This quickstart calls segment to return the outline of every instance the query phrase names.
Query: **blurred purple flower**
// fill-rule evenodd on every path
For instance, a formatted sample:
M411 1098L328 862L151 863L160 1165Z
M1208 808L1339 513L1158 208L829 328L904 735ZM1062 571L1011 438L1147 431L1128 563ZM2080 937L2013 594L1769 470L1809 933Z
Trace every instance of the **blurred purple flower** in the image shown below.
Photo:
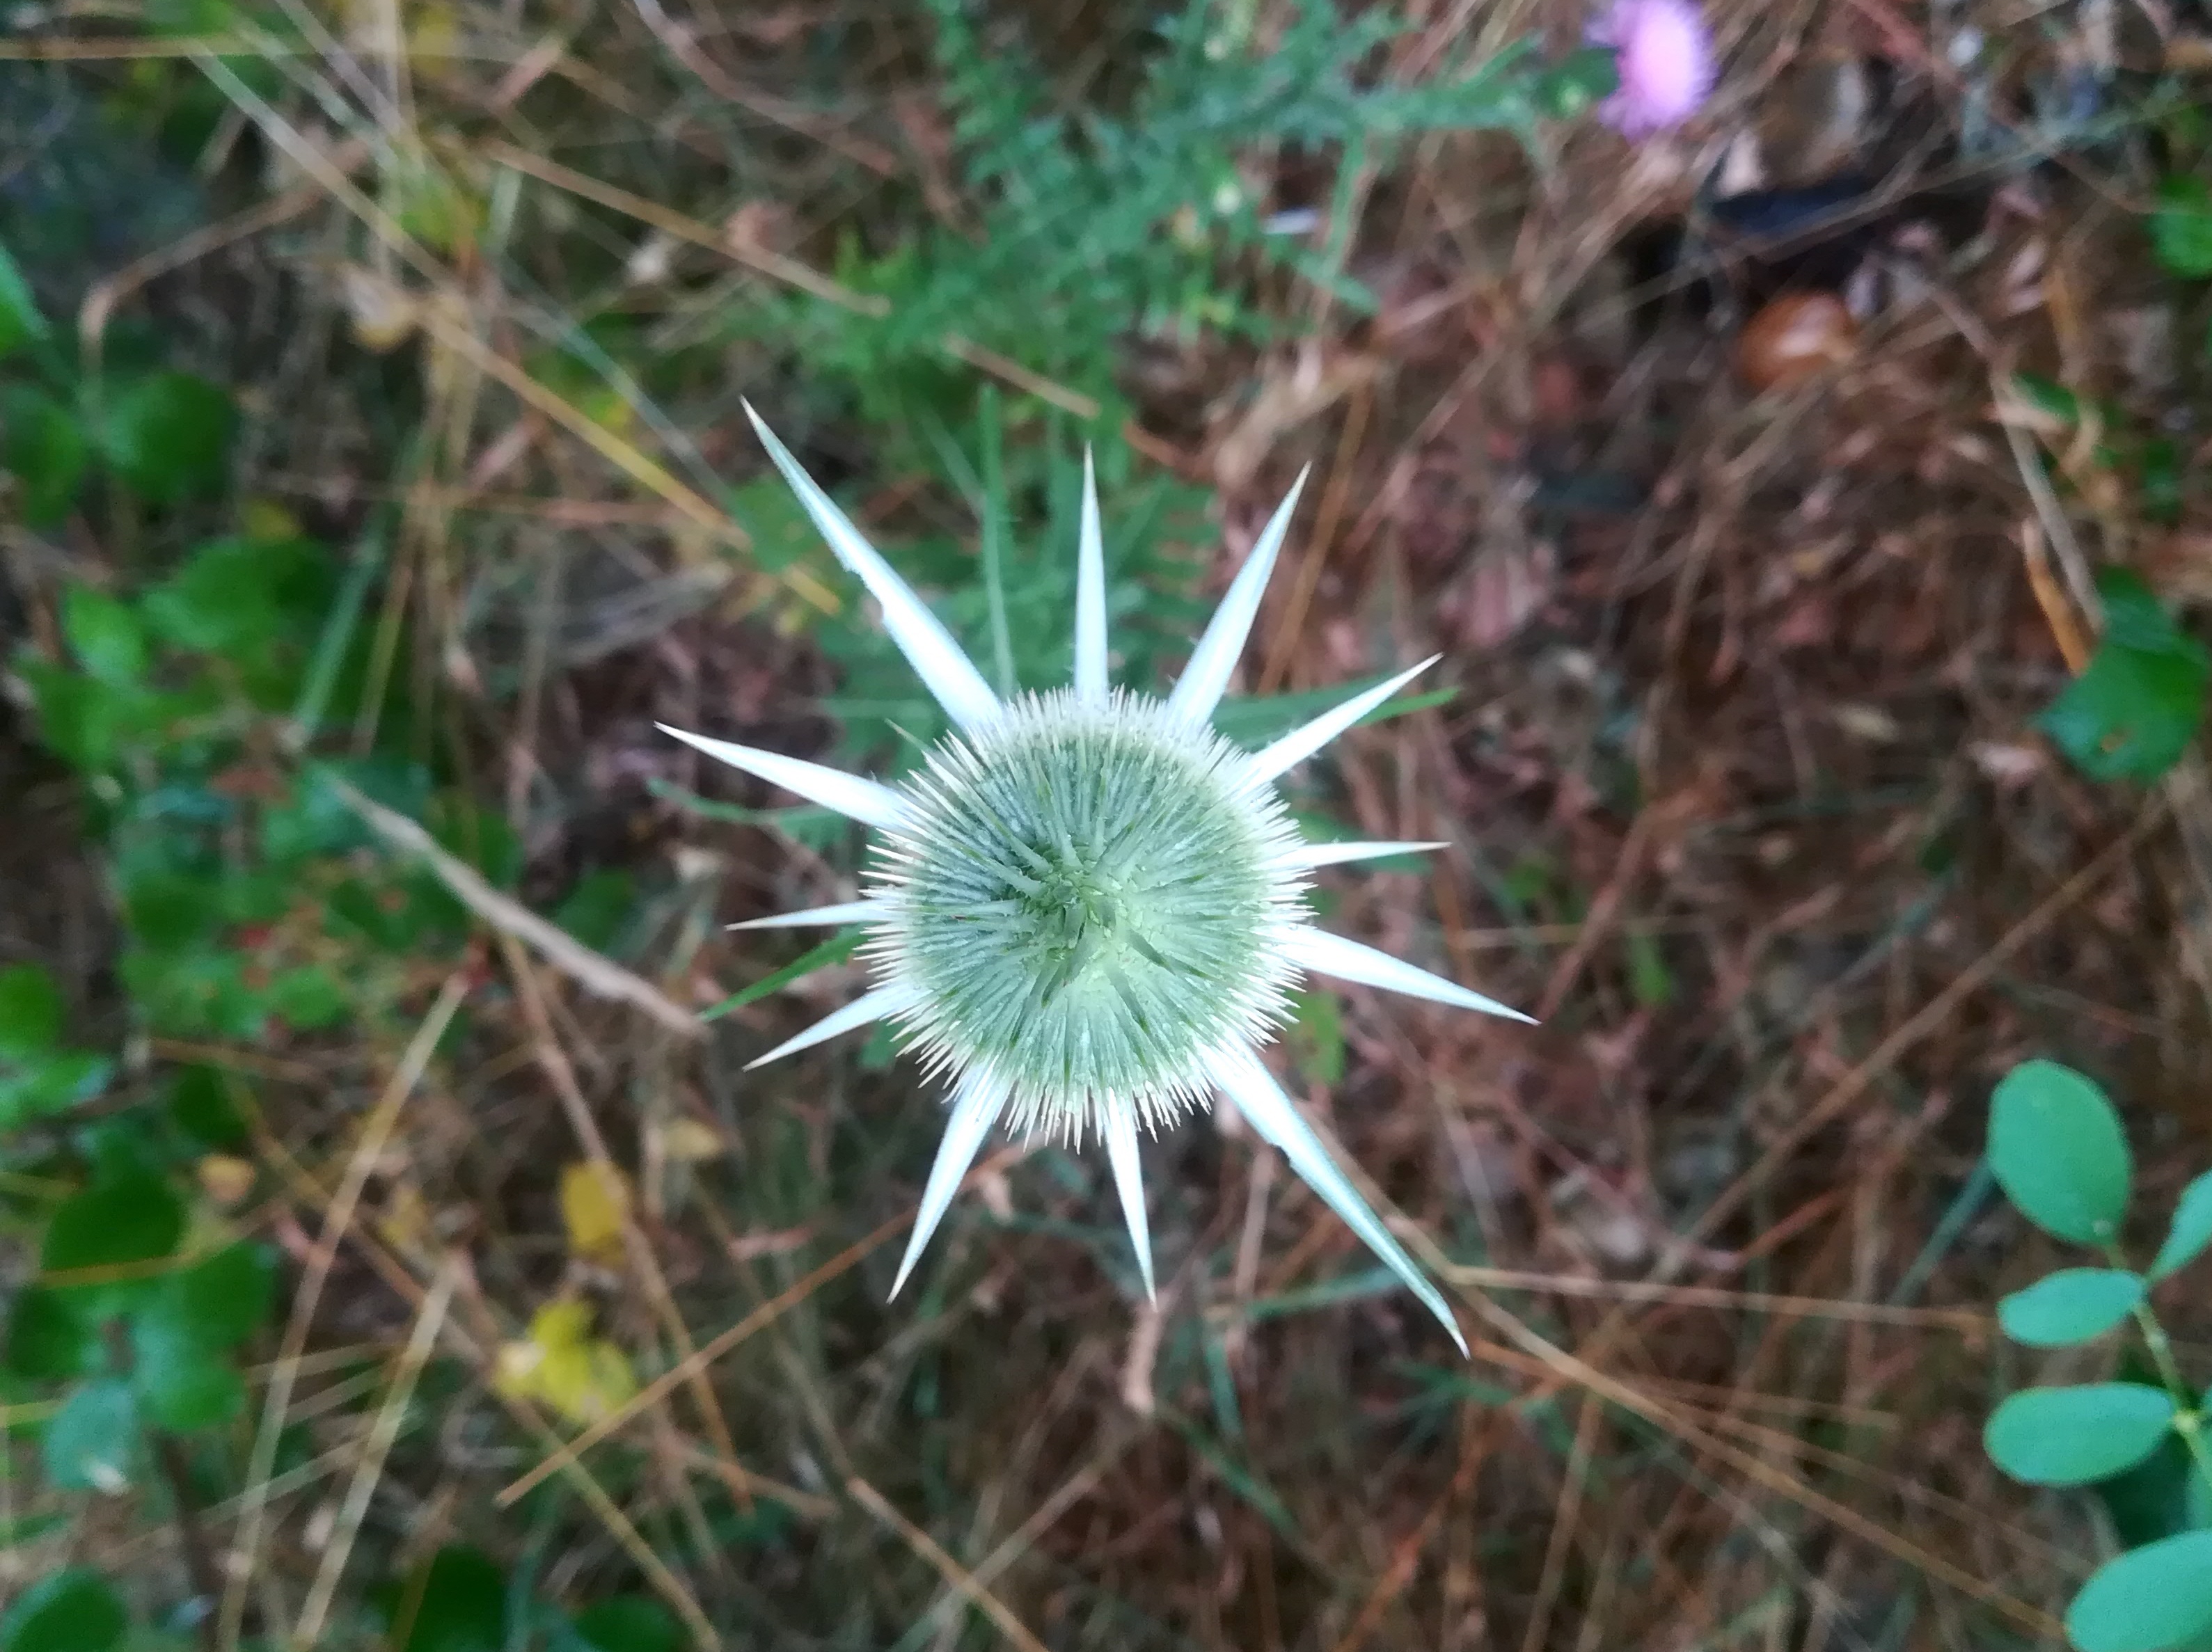
M1599 118L1626 137L1638 139L1680 125L1693 114L1712 90L1716 74L1710 34L1698 6L1690 0L1614 0L1607 11L1588 28L1589 42L1616 51L1619 88L1598 107Z

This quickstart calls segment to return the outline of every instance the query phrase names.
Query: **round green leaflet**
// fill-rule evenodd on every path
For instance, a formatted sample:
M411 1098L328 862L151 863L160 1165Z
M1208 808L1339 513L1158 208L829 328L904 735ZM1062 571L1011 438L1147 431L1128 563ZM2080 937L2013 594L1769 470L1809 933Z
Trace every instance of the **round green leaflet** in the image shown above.
M2073 1387L2033 1388L2010 1394L1985 1424L1984 1441L1989 1456L2006 1473L2030 1485L2083 1485L2118 1473L2146 1458L2164 1438L2175 1414L2174 1402L2164 1390L2135 1383L2111 1382Z
M2076 1345L2102 1336L2124 1320L2144 1299L2147 1289L2141 1276L2122 1269L2071 1268L2057 1271L2026 1289L2005 1297L1998 1305L1999 1321L2008 1338L2031 1346L2056 1347Z
M72 1567L50 1574L26 1589L0 1621L0 1649L6 1652L106 1652L122 1638L128 1626L125 1609L102 1576L88 1567Z
M1993 1098L1988 1147L1990 1167L2010 1200L2027 1218L2055 1236L2085 1245L2112 1239L2126 1210L2131 1179L2131 1158L2117 1114L2101 1089L2085 1076L2053 1062L2034 1060L2015 1067L1999 1084Z
M2080 1652L2165 1652L2196 1643L2212 1631L2212 1531L2192 1531L2162 1540L2120 1555L2094 1574L2073 1602L2065 1619L2068 1634Z
M2212 1241L2212 1172L2206 1172L2191 1181L2179 1198L2167 1234L2148 1273L2152 1283L2160 1281L2196 1259Z

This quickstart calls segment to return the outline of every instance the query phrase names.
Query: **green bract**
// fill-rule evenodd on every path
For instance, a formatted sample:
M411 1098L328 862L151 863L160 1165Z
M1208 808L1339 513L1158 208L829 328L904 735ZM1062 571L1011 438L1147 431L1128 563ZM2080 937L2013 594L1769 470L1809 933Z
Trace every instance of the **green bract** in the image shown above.
M1433 659L1350 695L1255 753L1238 750L1214 724L1290 523L1297 490L1272 516L1166 699L1120 692L1109 683L1104 554L1095 491L1086 473L1077 581L1073 683L1051 694L1000 696L935 616L755 416L763 441L818 531L879 604L884 626L956 726L917 776L898 788L777 754L669 729L699 750L877 829L872 877L865 898L756 922L864 928L874 985L864 996L761 1057L753 1066L884 1020L952 1084L951 1115L893 1291L903 1282L995 1124L1102 1138L1147 1291L1153 1281L1137 1139L1211 1094L1224 1096L1463 1343L1443 1298L1353 1187L1256 1054L1288 1017L1291 990L1309 970L1522 1021L1529 1018L1441 977L1316 927L1303 896L1312 868L1441 847L1436 844L1305 841L1276 797L1278 779L1372 712ZM844 955L834 943L785 971Z

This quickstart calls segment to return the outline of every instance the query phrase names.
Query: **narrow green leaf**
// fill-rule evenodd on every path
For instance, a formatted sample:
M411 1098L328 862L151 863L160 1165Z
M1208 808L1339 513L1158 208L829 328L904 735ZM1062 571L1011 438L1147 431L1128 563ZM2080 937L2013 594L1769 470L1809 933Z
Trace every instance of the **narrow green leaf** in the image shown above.
M2195 1643L2212 1632L2212 1532L2197 1531L2172 1536L2122 1554L2099 1570L2076 1596L2065 1619L2068 1634L2080 1652L2166 1652Z
M2100 1088L2085 1076L2049 1060L2031 1060L2016 1066L1999 1084L1993 1097L1988 1151L1992 1172L2015 1207L2031 1221L2056 1236L2078 1243L2095 1243L2112 1237L2126 1209L2131 1178L2131 1158L2116 1113Z
M813 971L845 961L855 952L865 939L864 931L852 930L832 937L802 955L799 958L701 1013L702 1020L709 1020L725 1016L769 996Z
M1232 743L1254 750L1385 679L1384 674L1318 689L1297 691L1260 698L1243 697L1224 700L1216 711L1213 720L1216 730ZM1394 697L1369 713L1357 726L1367 726L1448 702L1457 690L1447 688Z
M2150 222L2151 240L2158 262L2168 273L2188 279L2212 276L2212 191L2203 179L2189 175L2173 175L2162 179Z
M2206 1172L2189 1182L2178 1201L2169 1230L2148 1272L2152 1283L2160 1281L2196 1259L2212 1242L2212 1172Z
M23 273L3 244L0 246L0 357L9 356L31 340L46 336L48 329Z
M0 1619L0 1652L108 1652L122 1639L128 1627L127 1614L118 1595L99 1572L88 1567L72 1567L53 1572L30 1585Z
M2086 1485L2119 1473L2149 1456L2166 1436L2175 1414L2174 1402L2164 1390L2135 1383L2109 1382L2075 1387L2032 1388L2009 1395L1987 1421L1984 1434L1985 1450L2001 1469L2025 1483L2050 1485Z
M143 677L148 655L143 629L134 610L109 595L84 586L73 586L64 592L61 606L62 630L72 651L88 674L110 686L128 687Z
M2006 1296L1998 1305L1998 1321L2008 1336L2027 1345L2043 1347L2069 1346L2102 1336L2123 1321L2144 1298L2147 1285L2140 1275L2122 1270L2071 1268L2055 1272L2026 1290Z
M119 1378L104 1378L81 1385L70 1394L48 1425L43 1442L43 1458L48 1480L58 1490L115 1492L125 1489L136 1476L140 1442L137 1397L130 1383Z
M64 1003L48 972L34 965L20 965L0 970L0 1060L27 1061L46 1054L58 1046L62 1026Z
M0 395L0 465L16 479L24 519L34 527L48 527L60 522L68 513L90 462L90 443L81 421L71 410L31 386L10 385Z

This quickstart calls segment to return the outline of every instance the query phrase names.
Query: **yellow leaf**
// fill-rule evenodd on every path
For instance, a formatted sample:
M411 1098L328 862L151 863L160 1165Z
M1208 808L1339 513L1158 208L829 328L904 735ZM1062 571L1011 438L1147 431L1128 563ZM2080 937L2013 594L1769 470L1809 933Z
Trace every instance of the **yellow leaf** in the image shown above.
M624 1255L623 1229L630 1202L629 1185L619 1169L612 1165L581 1162L568 1166L562 1172L560 1186L560 1205L571 1252L580 1259L610 1266L619 1265Z
M240 512L240 528L243 538L260 544L294 540L301 537L301 530L296 515L283 502L264 496L246 499Z
M501 1345L493 1382L495 1390L507 1397L544 1403L570 1424L583 1426L601 1420L636 1394L638 1384L627 1355L615 1343L590 1337L592 1310L586 1303L568 1299L547 1304L532 1319L528 1339Z
M391 1196L386 1212L377 1224L380 1235L398 1250L409 1251L419 1248L430 1234L430 1210L420 1189L410 1181L400 1185Z
M417 326L421 313L418 302L396 284L363 265L349 264L339 271L341 291L350 318L353 336L365 348L379 354L396 349Z
M258 1175L252 1163L240 1157L220 1154L208 1154L198 1160L196 1168L200 1187L212 1202L226 1209L240 1204L252 1191Z
M667 1125L663 1134L663 1147L669 1159L692 1163L718 1157L724 1151L724 1144L718 1132L700 1121L688 1117L678 1117Z

